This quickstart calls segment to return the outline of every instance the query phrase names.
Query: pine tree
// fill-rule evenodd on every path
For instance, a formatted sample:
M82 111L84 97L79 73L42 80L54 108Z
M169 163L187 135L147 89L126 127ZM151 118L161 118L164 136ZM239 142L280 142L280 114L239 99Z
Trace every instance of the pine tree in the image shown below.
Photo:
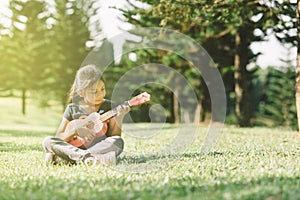
M48 84L44 86L52 91L57 99L61 102L63 109L65 106L68 92L74 80L75 74L80 67L82 62L83 62L89 51L85 43L90 39L90 32L88 26L88 16L87 12L88 2L84 1L58 0L56 1L56 12L52 15L55 20L52 26L53 26L49 34L50 45L49 46L49 60L51 63L51 67L47 72L47 76L49 77Z
M41 76L42 72L43 74L46 52L42 50L44 49L46 39L45 34L47 30L46 23L45 24L46 18L43 12L45 11L45 3L40 1L10 1L9 7L13 14L11 18L12 24L10 28L10 38L6 37L5 48L5 55L7 56L6 69L11 78L7 83L10 88L21 90L22 106L22 113L26 114L26 105L27 91L37 89L39 84L42 81Z
M263 87L264 95L260 103L260 107L259 112L263 116L272 120L275 127L276 126L283 126L295 128L297 122L296 118L295 95L294 97L295 89L294 87L295 83L295 71L293 67L286 67L280 70L275 68L269 67L267 70L266 78L265 76L266 81Z

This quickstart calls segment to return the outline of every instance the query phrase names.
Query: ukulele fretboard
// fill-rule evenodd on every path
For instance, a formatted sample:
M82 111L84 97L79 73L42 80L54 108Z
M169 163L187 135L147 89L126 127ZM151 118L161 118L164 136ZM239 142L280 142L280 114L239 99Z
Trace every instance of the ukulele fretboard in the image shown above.
M115 116L118 115L118 114L124 106L130 106L129 102L127 101L124 102L124 103L103 114L99 116L100 121L102 121L102 122Z

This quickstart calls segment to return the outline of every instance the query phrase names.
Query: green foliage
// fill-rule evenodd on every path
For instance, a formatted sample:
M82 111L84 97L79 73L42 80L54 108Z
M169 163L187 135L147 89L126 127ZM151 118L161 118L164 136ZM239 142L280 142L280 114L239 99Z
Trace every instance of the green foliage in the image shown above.
M296 130L297 122L296 110L295 101L295 71L293 67L287 67L281 70L271 67L261 71L261 78L261 84L260 86L261 90L260 94L262 95L260 100L258 112L258 116L263 116L272 119L274 126L289 126Z
M272 17L279 17L276 15L278 7L269 6L267 2L260 2L255 0L247 1L194 1L151 1L145 0L141 2L148 3L151 7L147 9L142 9L138 8L131 11L125 11L125 15L130 22L138 26L149 27L158 26L179 31L191 37L201 44L206 49L222 72L227 71L228 73L222 74L225 82L226 90L228 94L235 91L233 87L239 87L243 91L241 95L235 98L237 102L233 105L239 106L240 113L237 113L239 125L248 125L251 115L248 103L249 90L248 83L252 74L246 70L246 66L251 62L255 61L257 55L254 55L249 47L252 42L262 40L266 34L267 30L273 26L275 22ZM194 82L198 81L196 90L205 113L209 113L211 107L208 93L201 79L195 79L191 76L187 77ZM189 69L185 66L178 64L180 59L168 54L165 55L157 54L157 57L162 57L162 62L184 74L190 74L185 71ZM260 30L262 35L254 35L254 30ZM239 34L241 42L236 43L236 34ZM240 62L233 63L238 55ZM231 67L236 65L234 71ZM278 6L283 6L278 1ZM233 78L240 77L239 80ZM138 21L136 16L139 16ZM233 112L230 109L229 113Z
M3 50L4 64L2 64L3 76L7 76L9 79L5 79L6 85L5 89L35 89L39 87L39 84L42 80L41 75L44 69L43 66L45 63L46 52L43 50L46 43L46 33L47 29L45 23L45 17L41 14L45 11L44 7L45 3L38 1L30 1L26 2L16 1L10 1L10 8L13 14L11 18L12 22L12 26L10 28L10 35L4 35L2 39L3 41L2 45Z
M40 1L10 1L9 8L12 12L11 23L11 27L7 28L9 35L5 35L0 39L5 40L2 44L2 57L4 57L1 70L3 73L2 75L5 82L1 88L3 90L14 89L18 89L22 91L22 113L26 114L26 98L28 90L35 90L41 87L41 83L43 80L41 75L44 71L46 62L47 53L43 47L47 44L46 37L47 28L45 22L47 18L44 14L45 10L45 3Z
M46 89L54 91L55 97L61 101L63 105L66 104L67 94L74 80L75 74L81 65L89 50L86 46L86 42L90 39L89 34L88 23L85 18L88 18L86 9L87 4L83 1L71 1L67 0L61 1L56 1L56 13L52 17L56 20L49 32L49 37L50 45L47 47L49 52L48 56L48 60L50 64L50 67L45 75L45 82L44 86Z
M297 27L296 9L297 7L296 6L297 2L287 1L279 2L281 1L275 1L275 5L277 9L277 13L272 16L274 21L272 28L278 40L285 43L289 43L295 46L297 45L296 27Z
M42 95L47 96L48 99L59 99L63 105L66 103L67 95L69 89L74 79L75 73L80 66L88 51L85 44L89 40L88 17L89 4L83 1L73 1L65 0L55 2L55 11L49 12L47 2L37 1L11 1L10 6L13 16L11 17L12 25L9 29L9 34L1 36L1 43L0 52L3 59L0 68L1 73L0 78L5 79L4 84L0 85L0 90L21 89L25 92L28 91L37 91ZM25 105L26 93L23 100Z

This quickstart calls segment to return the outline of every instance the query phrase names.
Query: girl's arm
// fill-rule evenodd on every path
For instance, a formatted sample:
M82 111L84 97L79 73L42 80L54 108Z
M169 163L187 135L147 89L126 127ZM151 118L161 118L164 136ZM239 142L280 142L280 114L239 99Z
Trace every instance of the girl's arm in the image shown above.
M61 122L56 133L56 136L58 136L62 134L62 132L63 134L69 122L69 120L67 120L67 119L63 117Z
M116 116L110 119L109 121L108 128L109 126L108 132L108 136L121 136L122 128L122 124L124 116L130 111L130 107L128 106L124 107L123 107L122 111Z
M117 122L116 117L114 117L110 119L108 125L109 129L108 130L108 136L121 136L122 122L121 120L121 122Z
M65 140L65 138L67 134L68 133L65 133L66 128L69 123L69 121L65 118L63 117L61 122L56 133L56 137L62 139L66 141L70 141L69 140Z
M90 129L86 127L82 127L79 125L81 120L84 120L82 119L77 119L73 121L72 119L72 122L73 124L70 123L70 121L63 117L63 118L56 133L56 137L68 142L74 138L74 136L78 136L77 135L87 142L88 142L94 139L94 132L90 130ZM71 128L69 127L68 126L68 125L72 127ZM74 125L75 123L75 127Z

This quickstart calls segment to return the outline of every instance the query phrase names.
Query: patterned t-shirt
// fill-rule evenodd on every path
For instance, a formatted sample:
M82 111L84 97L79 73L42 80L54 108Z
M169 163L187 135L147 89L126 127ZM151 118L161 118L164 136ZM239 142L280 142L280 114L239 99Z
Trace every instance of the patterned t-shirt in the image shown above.
M74 103L68 104L64 112L64 118L65 118L69 121L71 121L75 119L79 119L81 117L79 116L86 115L87 117L88 113L79 105ZM102 114L110 110L114 107L116 106L112 101L105 99L104 98L104 102L101 105L98 111L96 111L100 114Z

